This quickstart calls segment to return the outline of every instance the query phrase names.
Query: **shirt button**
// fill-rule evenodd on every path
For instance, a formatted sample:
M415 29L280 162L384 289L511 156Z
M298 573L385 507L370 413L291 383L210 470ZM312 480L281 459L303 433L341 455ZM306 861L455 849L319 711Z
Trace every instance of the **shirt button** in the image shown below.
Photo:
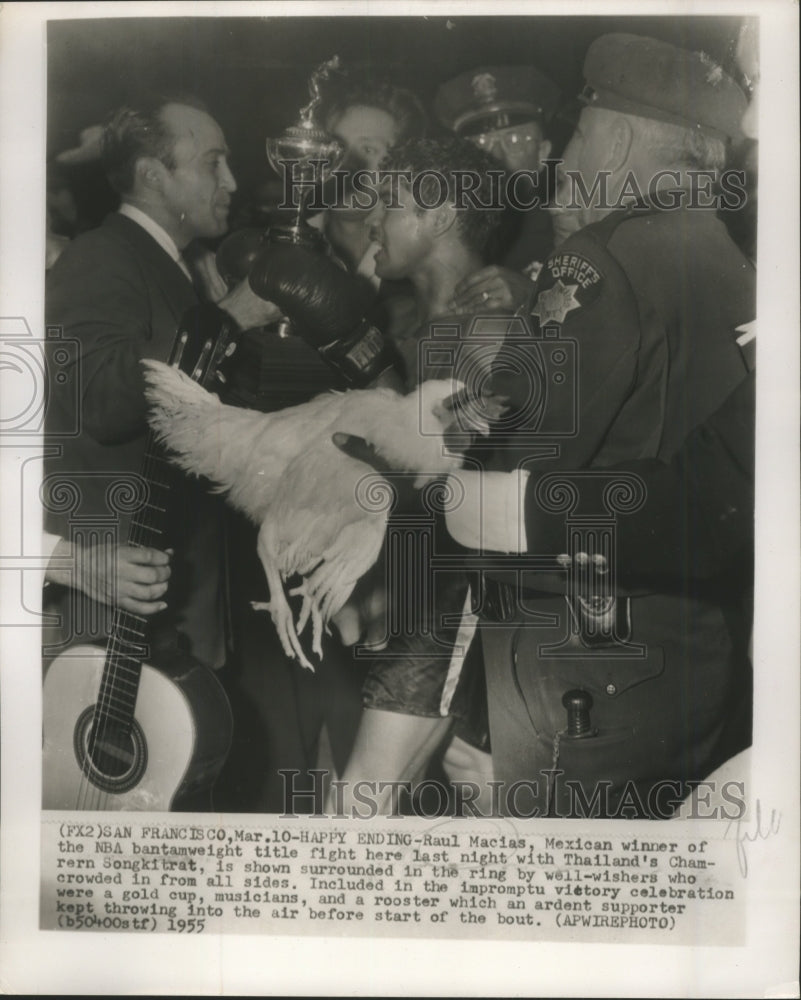
M617 691L616 685L609 683L606 687L606 693L612 697Z

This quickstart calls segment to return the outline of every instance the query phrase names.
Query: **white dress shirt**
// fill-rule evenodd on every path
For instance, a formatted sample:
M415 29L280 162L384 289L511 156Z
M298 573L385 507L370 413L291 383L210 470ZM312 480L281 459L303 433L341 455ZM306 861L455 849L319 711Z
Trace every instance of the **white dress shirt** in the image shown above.
M123 202L118 210L120 214L128 218L144 229L180 267L190 282L194 282L192 276L181 253L171 236L154 220L142 210L131 204Z

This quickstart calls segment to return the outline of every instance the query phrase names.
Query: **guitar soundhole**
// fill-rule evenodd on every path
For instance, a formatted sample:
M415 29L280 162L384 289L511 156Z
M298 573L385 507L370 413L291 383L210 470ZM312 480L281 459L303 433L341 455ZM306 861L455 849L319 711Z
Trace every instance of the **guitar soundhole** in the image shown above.
M147 766L147 749L144 733L135 719L130 729L112 721L104 721L101 733L94 734L94 705L82 712L75 728L74 737L74 751L82 772L99 788L107 792L122 793L134 787L140 780Z

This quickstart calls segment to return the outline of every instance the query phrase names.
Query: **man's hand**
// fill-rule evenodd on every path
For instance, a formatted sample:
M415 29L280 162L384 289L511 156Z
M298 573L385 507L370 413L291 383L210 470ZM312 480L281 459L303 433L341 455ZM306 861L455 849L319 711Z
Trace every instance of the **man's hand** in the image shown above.
M160 599L166 592L170 575L170 553L151 548L126 545L108 546L76 546L62 538L53 551L51 560L73 560L72 568L47 567L45 580L81 590L93 599L139 615L152 615L165 609L168 605Z
M373 446L360 437L336 431L332 436L333 443L345 454L369 466L377 473L385 477L392 487L397 497L395 507L404 510L418 506L419 490L431 480L404 471L394 470L384 458L378 454Z
M282 312L277 306L255 294L250 287L248 278L245 278L233 289L217 302L218 306L227 312L234 320L241 330L253 329L267 325L281 318Z
M361 437L340 432L335 432L332 436L333 442L339 450L351 457L372 467L375 471L383 474L392 470L388 462L377 453L374 447Z
M218 270L215 255L207 248L198 243L193 243L184 252L184 258L196 281L200 283L207 301L218 304L229 292L228 286Z
M497 266L489 266L471 274L456 286L452 304L454 309L460 312L476 313L487 307L495 311L506 310L512 315L526 305L533 289L533 284L527 276L517 271Z

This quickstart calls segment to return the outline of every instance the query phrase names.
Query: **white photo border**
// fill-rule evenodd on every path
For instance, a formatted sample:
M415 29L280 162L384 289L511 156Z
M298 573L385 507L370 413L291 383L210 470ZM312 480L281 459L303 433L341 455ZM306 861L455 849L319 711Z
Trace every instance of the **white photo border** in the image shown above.
M333 937L91 935L38 930L41 707L38 630L14 626L2 629L2 852L0 859L0 987L4 992L61 993L261 994L635 996L797 996L799 836L799 378L799 262L798 5L785 0L756 2L560 3L430 3L6 3L0 15L0 318L24 317L35 337L41 335L44 276L44 194L47 20L63 18L197 16L420 15L670 14L759 16L762 53L761 68L758 316L759 324L754 752L752 781L764 808L782 812L782 836L754 847L748 889L748 941L743 947L687 948L461 940L373 940ZM3 474L0 568L2 607L12 608L20 604L18 503L13 497L20 455L0 440Z

